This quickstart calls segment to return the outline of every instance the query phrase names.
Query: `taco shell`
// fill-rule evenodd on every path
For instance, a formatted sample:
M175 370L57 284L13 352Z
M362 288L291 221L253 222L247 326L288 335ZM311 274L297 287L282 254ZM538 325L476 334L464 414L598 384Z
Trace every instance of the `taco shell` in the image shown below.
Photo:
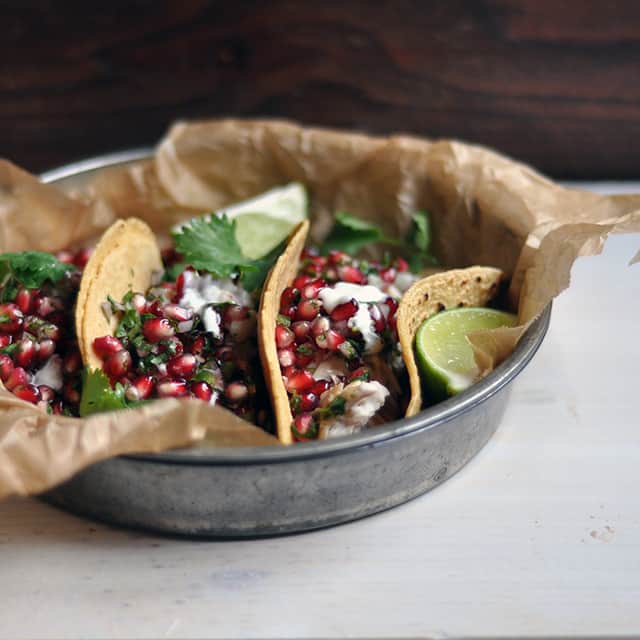
M291 426L293 420L287 392L282 378L275 339L276 324L281 295L285 288L290 285L297 273L300 255L305 245L309 229L309 221L303 221L296 229L290 237L287 247L273 267L263 288L258 316L258 335L260 356L267 387L270 392L279 441L283 444L291 444L293 440Z
M90 368L101 368L101 362L93 350L92 345L95 338L113 333L116 327L116 318L108 319L101 307L109 295L118 302L129 290L143 292L149 288L153 272L162 270L162 261L155 234L145 222L136 218L130 218L125 220L118 220L105 231L85 267L76 304L76 330L83 363Z
M465 306L485 306L496 294L503 274L501 270L490 267L474 266L464 269L454 269L428 276L417 281L406 291L400 302L397 313L397 328L403 357L409 377L411 396L405 415L408 417L416 414L422 409L422 395L420 378L413 349L416 332L424 320L442 310Z

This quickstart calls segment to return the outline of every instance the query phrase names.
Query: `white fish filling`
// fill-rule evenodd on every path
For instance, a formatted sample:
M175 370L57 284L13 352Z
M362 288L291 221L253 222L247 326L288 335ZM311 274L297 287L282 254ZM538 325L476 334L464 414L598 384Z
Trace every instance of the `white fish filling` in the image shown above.
M345 411L342 415L336 416L332 421L327 431L327 438L353 434L357 432L367 425L370 420L384 404L390 394L387 388L377 381L366 382L360 381L346 386L340 396L346 399Z

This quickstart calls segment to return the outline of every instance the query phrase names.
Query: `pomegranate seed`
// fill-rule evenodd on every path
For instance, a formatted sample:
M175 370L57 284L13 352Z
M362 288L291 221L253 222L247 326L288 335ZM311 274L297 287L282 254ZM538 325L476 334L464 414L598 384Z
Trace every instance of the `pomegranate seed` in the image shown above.
M308 353L297 351L295 355L295 365L300 368L305 368L313 362L315 358L315 353Z
M53 355L55 351L56 345L54 341L50 339L46 339L39 342L37 346L37 355L38 359L42 360L46 360Z
M153 318L145 321L142 327L142 331L144 336L149 342L156 343L162 340L165 340L174 336L175 332L174 328L168 320L164 318Z
M294 318L299 321L303 320L310 321L315 319L319 314L321 306L321 302L317 300L302 300L299 304Z
M188 394L188 385L185 379L178 378L171 380L163 380L158 383L157 388L157 393L159 398L174 397L181 397Z
M305 440L314 438L316 430L317 424L314 417L311 413L302 413L294 418L294 435L296 440Z
M5 383L15 368L12 359L6 354L0 354L0 379Z
M370 377L370 372L369 368L365 366L360 366L350 373L348 377L349 381L360 380L369 381Z
M63 369L64 373L68 374L72 374L80 370L82 363L81 355L78 349L73 349L66 354L63 361Z
M93 252L93 248L83 248L76 253L73 258L73 264L74 264L81 269L84 269L90 257Z
M147 301L144 295L140 293L135 293L131 299L131 305L137 312L141 314L146 312L147 308Z
M158 317L162 317L163 313L163 303L160 299L156 299L149 303L147 303L147 312L154 315Z
M297 321L292 324L291 328L298 342L304 340L308 335L311 327L311 323L307 321Z
M12 390L16 387L25 385L29 384L29 377L27 373L24 368L20 367L15 367L8 377L5 382L4 380L5 386L8 390Z
M297 309L296 306L291 306L289 307L280 309L280 315L282 315L291 319L295 319Z
M6 303L4 304L0 304L0 331L7 333L15 333L20 330L23 324L24 317L23 313L17 305L12 303Z
M336 266L344 264L349 261L349 256L345 253L341 251L337 250L331 250L328 254L327 259L328 263Z
M346 265L338 267L338 274L341 280L349 283L358 284L364 284L366 280L365 276L360 270L355 267Z
M191 384L190 389L192 394L197 398L201 400L206 402L210 402L213 393L211 386L207 383L203 381L196 381Z
M41 296L36 299L35 307L37 315L44 318L50 315L56 311L59 311L63 309L62 303L59 299L47 296Z
M296 392L301 393L309 390L315 381L311 373L306 370L294 370L286 376L285 386L288 392L292 393Z
M389 319L388 321L388 325L390 329L395 333L393 334L397 333L397 317L394 313Z
M296 361L296 356L292 349L279 349L278 352L278 359L281 367L286 367L293 366Z
M198 335L193 341L190 351L196 355L201 355L204 351L206 347L206 340L204 336Z
M379 273L381 279L385 282L390 283L394 283L397 273L396 269L392 267L385 268L387 269L382 269Z
M315 341L317 346L322 349L333 351L337 350L340 345L345 342L345 337L333 329L331 329L326 332L317 336Z
M298 288L288 287L284 289L281 295L280 304L281 313L286 313L282 310L288 308L294 305L299 301L300 297L300 292Z
M247 385L241 382L231 382L225 389L225 396L229 401L233 403L240 402L248 397L249 391Z
M163 315L168 318L177 322L183 322L188 321L193 319L194 315L193 310L171 303L166 303L163 308Z
M288 328L282 325L277 325L275 333L276 339L276 344L279 349L287 348L292 345L295 339L294 333Z
M93 349L97 356L103 359L124 349L122 342L117 337L108 335L97 338L93 340Z
M311 388L311 392L319 398L326 391L331 387L330 381L322 379L324 380L319 380L315 382Z
M369 308L369 313L374 325L375 332L380 335L384 330L386 323L384 315L378 305L372 304Z
M309 412L314 410L318 406L319 398L312 392L307 392L300 395L300 407L301 411L305 412Z
M147 399L152 394L155 382L154 378L150 375L142 375L133 380L131 384L126 390L125 394L129 400L136 401Z
M398 272L405 272L409 270L409 265L407 261L403 258L401 257L397 257L394 263L396 268Z
M293 280L292 287L295 289L302 290L304 286L308 283L312 281L312 277L307 275L299 275Z
M303 298L309 300L317 298L319 291L327 286L326 282L321 279L313 279L301 289L301 294Z
M76 404L80 401L80 392L74 387L74 382L70 381L65 384L63 388L63 396L69 403Z
M0 334L0 348L3 348L7 346L12 343L12 336L7 334Z
M26 315L32 312L35 306L35 295L36 291L27 289L20 289L17 294L15 302L19 309Z
M357 311L359 307L358 302L354 299L352 299L347 302L337 305L330 314L330 319L336 322L346 320L352 317Z
M103 369L108 376L113 379L120 378L126 375L131 367L132 361L131 355L128 351L124 349L107 357L103 362Z
M41 399L47 403L53 401L55 397L55 391L50 386L46 385L39 385L37 388L40 394Z
M311 325L310 332L314 338L324 333L330 329L331 325L329 318L322 316L318 316Z
M15 387L12 391L14 395L21 399L31 403L35 404L41 400L41 395L39 389L35 385L31 384L22 385Z
M318 255L318 249L312 246L310 247L305 247L301 253L301 260L304 260L311 257L317 257Z
M197 367L197 361L195 356L191 354L183 354L170 359L167 363L167 371L170 376L189 379L194 375Z
M384 303L385 304L386 304L389 309L389 315L393 315L397 311L398 305L398 301L395 299L391 297L387 297Z
M14 360L15 364L26 369L30 366L36 355L37 349L36 342L25 334L19 342L14 355Z

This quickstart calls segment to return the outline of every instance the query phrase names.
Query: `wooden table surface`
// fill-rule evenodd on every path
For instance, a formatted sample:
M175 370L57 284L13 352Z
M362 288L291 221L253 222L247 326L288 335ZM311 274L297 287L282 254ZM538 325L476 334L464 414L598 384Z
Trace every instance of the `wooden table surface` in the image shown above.
M288 117L307 124L355 129L384 134L400 131L428 137L455 137L485 144L530 163L549 175L587 178L636 177L640 159L640 3L634 0L564 0L557 2L534 0L365 0L310 2L291 0L186 0L147 0L98 2L13 1L0 4L0 154L35 172L107 151L154 144L174 119L232 116Z
M365 520L309 534L252 541L211 542L164 538L112 528L73 516L34 500L10 500L0 505L0 638L10 638L403 637L639 635L640 629L640 430L638 388L640 289L639 267L625 266L640 246L640 235L611 238L601 258L580 259L573 269L573 285L555 304L549 334L538 354L514 385L511 404L495 437L467 467L439 488L403 506ZM640 192L640 183L621 187ZM611 191L616 185L591 185Z

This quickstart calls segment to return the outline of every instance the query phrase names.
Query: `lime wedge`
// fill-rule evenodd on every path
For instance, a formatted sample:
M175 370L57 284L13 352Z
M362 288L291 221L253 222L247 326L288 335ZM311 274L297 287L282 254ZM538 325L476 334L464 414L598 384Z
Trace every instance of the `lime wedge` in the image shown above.
M416 334L415 344L417 360L422 376L422 381L431 400L437 401L466 389L475 381L479 372L474 359L472 347L466 338L468 333L478 330L492 329L505 326L510 327L516 325L518 319L512 314L488 308L463 307L444 311L430 317L421 324Z
M236 220L236 238L245 256L254 259L262 257L278 245L291 231L297 224L308 217L308 201L305 187L300 183L291 183L285 186L272 189L258 196L217 211L216 214L226 214L228 218Z

